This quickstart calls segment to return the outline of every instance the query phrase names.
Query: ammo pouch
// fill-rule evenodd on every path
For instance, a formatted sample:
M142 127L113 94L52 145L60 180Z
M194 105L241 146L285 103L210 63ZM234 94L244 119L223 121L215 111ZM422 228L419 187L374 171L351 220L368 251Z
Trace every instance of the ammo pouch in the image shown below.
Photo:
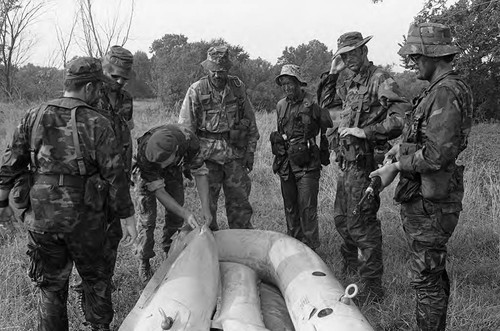
M444 199L448 196L450 192L449 187L450 189L451 180L454 173L455 167L453 166L451 170L445 169L430 173L421 174L421 193L423 197L432 201Z
M241 119L239 123L240 124L236 124L230 129L229 134L229 140L230 144L234 146L239 148L243 148L247 147L248 143L248 139L247 137L250 125L249 120L245 119Z
M411 179L402 175L401 175L398 183L395 190L394 196L394 200L399 203L407 202L411 200L420 195L420 180Z
M272 154L278 156L284 156L286 153L286 144L285 140L281 134L277 131L273 131L270 135L270 140L271 144Z
M366 143L365 141L353 136L349 135L348 136L339 138L339 142L340 148L340 153L345 161L349 162L353 162L357 161L359 157L365 154L364 148Z
M298 166L302 167L308 164L311 160L309 146L309 142L302 138L297 139L293 139L289 140L288 155L290 160Z
M40 251L42 248L41 246L30 241L27 245L28 249L26 253L29 257L30 261L30 266L28 272L28 276L38 287L42 286L46 284L46 280L44 276L43 269L43 263Z
M84 202L86 206L96 211L102 211L106 203L107 198L109 189L108 184L105 180L102 179L99 173L97 173L87 178L85 185Z
M13 199L13 206L17 209L25 209L29 207L30 203L30 195L29 197L30 190L33 185L33 176L31 172L25 172L16 179L13 187L11 192Z

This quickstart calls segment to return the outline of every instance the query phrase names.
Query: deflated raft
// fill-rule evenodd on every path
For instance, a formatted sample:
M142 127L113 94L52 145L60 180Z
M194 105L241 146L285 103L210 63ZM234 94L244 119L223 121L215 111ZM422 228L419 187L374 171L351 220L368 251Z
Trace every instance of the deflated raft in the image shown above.
M120 331L139 330L149 331L166 330L178 331L182 330L191 331L208 331L211 324L211 318L217 299L220 275L216 244L212 232L206 227L201 227L190 232L187 236L176 241L175 246L169 253L169 257L156 272L144 290L136 305L123 322L119 329Z
M235 262L244 264L255 270L260 278L277 286L280 290L284 298L292 321L297 331L329 331L333 330L364 331L374 330L355 305L347 299L341 300L345 292L343 287L333 275L329 268L316 253L298 240L277 232L256 230L222 230L214 233L218 249L219 262Z

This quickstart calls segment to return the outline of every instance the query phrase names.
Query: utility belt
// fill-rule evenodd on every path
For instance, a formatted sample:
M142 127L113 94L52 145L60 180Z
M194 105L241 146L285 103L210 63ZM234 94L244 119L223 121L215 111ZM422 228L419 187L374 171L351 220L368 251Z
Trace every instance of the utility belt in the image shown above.
M34 178L34 184L41 184L59 186L61 187L66 186L64 187L84 188L87 176L74 175L64 174L54 174L50 175L44 174L36 174Z
M286 135L282 135L277 131L271 132L270 140L273 154L279 159L284 160L284 156L287 156L295 164L300 167L304 167L311 162L315 155L319 153L319 149L317 145L314 137L306 138L302 136L288 139Z
M229 131L223 132L216 132L202 131L198 131L198 137L206 138L210 139L221 140L229 140L230 136L230 135Z

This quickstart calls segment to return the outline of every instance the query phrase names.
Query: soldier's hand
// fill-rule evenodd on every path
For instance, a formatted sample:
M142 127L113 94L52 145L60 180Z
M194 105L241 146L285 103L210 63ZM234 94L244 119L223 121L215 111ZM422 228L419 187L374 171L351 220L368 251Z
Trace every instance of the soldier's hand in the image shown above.
M385 165L382 167L370 173L369 177L372 178L378 175L381 179L381 184L380 191L381 191L386 187L392 183L399 172L399 164L397 161L396 163L392 163Z
M212 215L210 211L209 210L207 211L203 211L203 222L208 228L212 222Z
M366 135L363 129L355 127L353 128L344 128L340 131L340 137L345 137L349 135L351 135L362 139L366 139Z
M185 218L185 223L191 227L193 229L199 226L199 223L196 217L192 213L188 212L187 216Z
M130 246L134 244L137 238L137 232L136 225L137 227L135 216L131 216L125 219L121 219L121 225L123 234L121 239L124 243L124 247L126 247Z
M399 154L400 144L395 144L384 156L383 165L389 164L399 160Z
M249 171L250 173L253 169L254 159L254 153L252 152L247 152L245 156L245 166Z
M346 67L346 66L342 59L340 55L338 56L336 56L332 61L330 72L332 74L337 74L344 70Z

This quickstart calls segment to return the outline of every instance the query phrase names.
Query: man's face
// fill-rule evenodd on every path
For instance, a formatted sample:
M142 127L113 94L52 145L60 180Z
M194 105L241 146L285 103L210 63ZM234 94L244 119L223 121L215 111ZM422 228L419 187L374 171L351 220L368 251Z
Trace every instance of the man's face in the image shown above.
M297 99L300 95L301 90L299 81L293 77L288 76L284 76L280 78L280 81L281 87L285 94L289 99Z
M228 72L224 70L220 70L222 71L209 71L209 74L211 81L217 89L222 89L226 86L228 76Z
M341 58L342 60L345 64L347 68L351 69L354 73L358 73L364 63L364 60L363 47L358 47L348 52L341 54Z
M430 81L432 78L436 69L436 62L431 58L418 54L414 54L409 56L410 63L413 65L413 69L416 71L417 79Z
M111 73L105 70L104 73L107 77L111 78L116 84L114 84L111 86L111 90L115 91L119 91L120 90L127 84L128 80L128 79L122 76Z

